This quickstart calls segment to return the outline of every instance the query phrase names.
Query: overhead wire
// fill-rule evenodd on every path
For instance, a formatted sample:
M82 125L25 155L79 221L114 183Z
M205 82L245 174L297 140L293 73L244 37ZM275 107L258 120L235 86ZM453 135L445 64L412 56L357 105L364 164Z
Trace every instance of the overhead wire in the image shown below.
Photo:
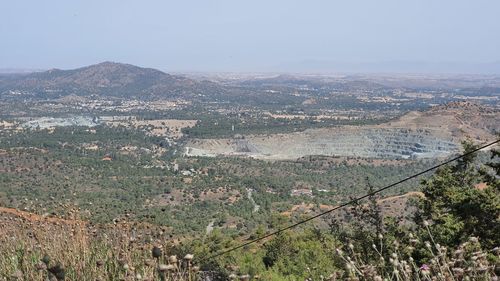
M296 227L323 216L332 212L350 205L386 190L407 181L418 177L424 174L439 168L450 163L470 155L500 142L500 138L496 140L480 146L472 150L452 158L441 163L431 167L418 173L414 174L396 182L383 187L351 200L347 202L343 203L328 210L315 215L308 218L279 229L262 236L233 247L203 258L199 260L200 262L216 258L255 243L285 231Z

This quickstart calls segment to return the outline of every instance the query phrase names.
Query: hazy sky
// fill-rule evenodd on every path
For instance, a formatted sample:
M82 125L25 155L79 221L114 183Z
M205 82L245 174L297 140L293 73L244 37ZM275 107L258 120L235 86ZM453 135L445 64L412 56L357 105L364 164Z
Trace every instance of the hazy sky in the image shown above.
M116 0L44 0L0 0L0 68L72 68L104 61L124 62L171 71L266 71L325 62L364 63L395 62L457 62L480 63L500 61L500 0L343 0L301 0L223 0L136 1Z

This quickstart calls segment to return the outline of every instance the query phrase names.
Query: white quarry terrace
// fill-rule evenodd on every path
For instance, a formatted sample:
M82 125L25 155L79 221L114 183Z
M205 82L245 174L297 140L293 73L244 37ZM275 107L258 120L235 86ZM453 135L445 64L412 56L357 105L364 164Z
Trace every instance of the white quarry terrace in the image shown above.
M391 159L429 158L444 157L459 150L459 145L452 140L444 137L440 137L428 130L415 130L396 128L385 129L379 128L359 128L355 130L340 128L334 130L307 130L301 133L283 134L278 134L266 136L249 136L244 138L222 139L199 139L190 141L186 147L185 152L186 156L202 156L233 155L242 155L262 159L296 159L304 156L313 155Z

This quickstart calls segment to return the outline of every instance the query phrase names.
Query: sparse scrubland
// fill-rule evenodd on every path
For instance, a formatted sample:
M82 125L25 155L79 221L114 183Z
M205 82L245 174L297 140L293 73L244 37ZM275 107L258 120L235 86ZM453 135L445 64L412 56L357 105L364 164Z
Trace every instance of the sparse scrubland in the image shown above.
M211 256L332 208L348 200L426 169L461 151L459 142L469 136L476 144L494 140L499 130L498 77L386 77L350 75L339 77L294 76L222 78L206 81L123 64L108 62L73 70L58 70L16 75L0 75L0 280L126 280L269 280L273 281L334 280L496 280L500 272L500 211L498 150L486 151L422 176L288 231L215 258ZM474 147L466 142L465 151Z
M263 243L255 244L214 259L207 259L210 255L245 241L242 237L229 236L217 230L202 238L177 240L170 237L168 229L141 223L116 223L112 225L91 225L84 221L41 217L17 211L2 212L0 234L0 275L5 280L145 280L496 280L500 270L500 190L498 150L492 150L490 163L479 166L472 156L439 169L433 175L422 182L421 189L424 196L414 201L415 211L411 218L391 217L382 215L375 195L350 207L352 219L344 222L332 217L328 229L321 229L311 225L292 231L284 232ZM262 225L245 238L258 237L271 230L268 226ZM278 220L274 227L278 228L285 223ZM472 144L465 144L465 151L472 148Z
M367 176L375 186L381 186L397 180L402 176L412 174L436 163L436 159L397 160L367 159L352 157L311 156L292 161L282 161L270 162L252 158L218 157L213 158L169 156L165 155L176 147L164 147L162 139L122 127L95 126L90 133L86 127L61 127L50 131L46 130L21 132L11 135L0 133L3 150L0 154L0 206L20 209L42 215L65 216L67 206L78 208L81 218L97 223L112 223L116 218L170 226L174 235L201 235L211 220L215 220L216 226L243 236L259 225L271 223L268 217L273 213L284 213L303 203L312 204L316 212L323 205L332 206L363 191ZM385 194L397 195L412 191L419 182L411 181ZM259 212L254 213L252 203L246 199L247 188L255 190L253 196L261 207ZM293 190L309 190L313 195L292 196ZM292 219L299 219L301 212L292 212Z

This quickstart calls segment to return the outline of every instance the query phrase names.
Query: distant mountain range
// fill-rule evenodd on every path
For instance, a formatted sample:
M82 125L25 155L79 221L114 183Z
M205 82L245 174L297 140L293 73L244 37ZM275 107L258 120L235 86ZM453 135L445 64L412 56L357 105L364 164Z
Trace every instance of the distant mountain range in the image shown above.
M384 73L400 74L404 73L421 74L474 74L487 75L500 74L500 61L484 63L460 62L435 62L413 61L392 61L370 62L347 62L323 60L305 60L301 61L284 63L270 68L274 71L282 71L302 73L373 73L377 74Z
M400 75L354 74L333 76L325 75L301 75L279 74L262 77L242 77L232 80L216 79L212 81L180 75L173 75L151 68L144 68L128 64L109 62L101 63L71 70L54 69L41 72L23 73L0 73L0 98L31 99L59 98L71 95L84 97L92 96L110 98L133 98L142 100L168 98L179 98L203 101L229 101L238 103L244 100L267 100L266 92L273 90L290 94L296 89L301 88L343 91L378 90L396 88L429 89L472 89L479 94L492 95L497 94L500 90L500 77L496 76L444 75ZM286 98L284 94L281 98Z
M0 76L0 93L15 92L43 97L58 97L72 94L82 96L90 95L145 98L166 97L187 97L195 95L202 95L207 93L225 91L219 85L208 81L196 81L182 76L172 75L150 68L142 68L134 65L110 62L105 62L72 70L64 70L54 69L42 72L37 72L26 74L10 74Z
M44 69L40 69L22 68L0 68L0 75L3 74L14 74L27 73L40 72L46 70Z

